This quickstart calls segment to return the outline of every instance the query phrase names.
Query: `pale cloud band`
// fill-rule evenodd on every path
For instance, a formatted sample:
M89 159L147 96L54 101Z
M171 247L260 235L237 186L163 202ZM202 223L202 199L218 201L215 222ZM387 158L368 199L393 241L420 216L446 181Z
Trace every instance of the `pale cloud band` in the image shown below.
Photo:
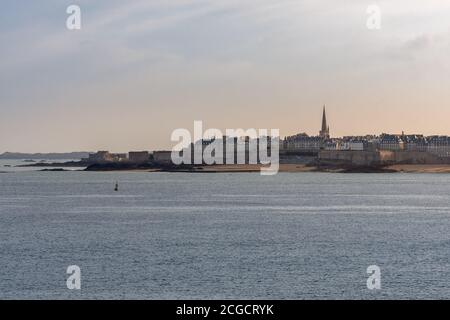
M243 1L231 0L117 1L79 1L83 22L81 30L72 32L66 29L67 8L72 1L41 1L34 3L7 0L2 5L0 24L0 90L2 114L0 121L0 151L48 151L107 148L115 150L165 148L170 146L170 133L174 128L186 126L197 118L203 119L212 127L280 127L282 136L304 130L315 134L321 106L326 101L338 135L372 133L401 130L448 134L446 121L450 116L450 111L444 107L449 100L449 61L450 3L436 0L365 1L355 0L339 2L321 0L287 1L263 0ZM366 29L367 7L375 2L382 10L382 28L374 33ZM30 137L24 127L37 134Z

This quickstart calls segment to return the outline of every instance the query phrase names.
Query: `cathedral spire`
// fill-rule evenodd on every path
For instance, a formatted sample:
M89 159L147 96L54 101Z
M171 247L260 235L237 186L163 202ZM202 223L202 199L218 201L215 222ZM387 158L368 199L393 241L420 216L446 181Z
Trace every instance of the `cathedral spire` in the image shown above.
M327 126L326 113L325 104L323 107L322 125L322 126L321 130L325 132L327 130Z
M328 139L330 137L329 132L329 127L327 124L326 113L325 104L323 107L322 124L321 130L319 134L320 137Z

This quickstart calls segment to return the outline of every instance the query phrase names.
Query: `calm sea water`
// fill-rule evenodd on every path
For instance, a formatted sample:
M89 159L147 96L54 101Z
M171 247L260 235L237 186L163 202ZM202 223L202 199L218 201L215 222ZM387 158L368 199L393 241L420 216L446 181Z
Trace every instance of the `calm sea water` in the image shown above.
M273 177L265 177L258 174L110 173L74 172L26 172L0 173L0 298L51 299L67 298L82 299L192 299L196 298L283 299L320 299L450 298L450 176L437 174L363 174L281 173ZM68 290L66 286L68 265L80 265L82 290ZM378 265L381 269L382 289L377 291L367 290L368 265ZM120 192L113 192L115 181L119 181Z

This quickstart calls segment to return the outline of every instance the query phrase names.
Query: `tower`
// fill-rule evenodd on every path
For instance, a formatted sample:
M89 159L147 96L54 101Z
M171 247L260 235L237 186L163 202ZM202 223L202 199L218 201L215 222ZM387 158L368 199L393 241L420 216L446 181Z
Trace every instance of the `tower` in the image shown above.
M320 133L319 131L319 136L324 139L326 139L330 138L330 134L329 127L327 124L326 113L325 106L325 104L323 108L322 125Z

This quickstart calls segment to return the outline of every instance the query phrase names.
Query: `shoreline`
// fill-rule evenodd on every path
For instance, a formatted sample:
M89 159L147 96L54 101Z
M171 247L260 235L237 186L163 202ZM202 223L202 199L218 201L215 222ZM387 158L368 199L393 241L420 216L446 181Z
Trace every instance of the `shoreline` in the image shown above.
M450 165L393 165L382 167L325 167L297 164L280 164L279 172L290 173L303 173L308 172L331 173L450 173ZM199 173L245 173L260 172L261 166L259 165L235 165L217 166L213 165L211 166L206 166L198 167L201 169L191 170L162 170L162 172L176 172Z
M35 164L21 165L18 167L42 167L41 172L70 171L75 170L66 170L63 168L72 167L84 167L84 169L74 171L104 172L159 172L188 173L253 173L260 172L262 167L269 167L258 164L242 164L220 165L171 166L167 165L141 164L123 164L119 165L115 164L96 164L89 166L84 163L79 163L71 161L66 163ZM311 172L334 173L450 173L450 164L398 164L382 166L353 166L331 165L309 164L279 164L279 172L294 173Z
M450 165L416 165L406 164L392 165L381 167L348 167L330 166L322 167L313 165L297 164L280 164L279 168L279 172L288 173L347 173L450 173ZM259 173L263 166L247 164L245 165L220 165L198 166L186 168L166 167L167 168L118 169L110 169L102 170L97 168L96 170L85 170L83 171L108 172L114 171L129 172L146 172L150 173L159 172L182 173Z

